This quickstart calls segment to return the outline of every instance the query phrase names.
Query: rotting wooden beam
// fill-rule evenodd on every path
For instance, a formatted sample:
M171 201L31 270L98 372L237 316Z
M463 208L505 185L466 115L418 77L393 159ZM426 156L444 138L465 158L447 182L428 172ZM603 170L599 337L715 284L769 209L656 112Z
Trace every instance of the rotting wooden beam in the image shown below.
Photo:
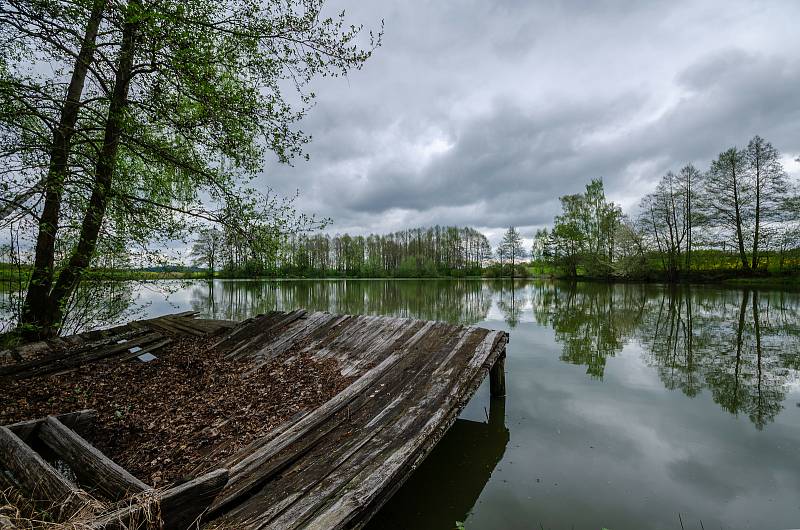
M161 514L165 527L169 529L182 529L192 527L209 508L216 497L228 481L229 473L227 469L221 468L165 491L160 502Z
M506 394L505 369L505 361L506 355L505 350L497 359L490 370L489 374L490 380L490 393L492 397L504 397Z
M43 458L7 427L0 427L0 465L12 473L14 481L18 483L29 498L38 501L45 508L53 512L58 521L62 522L86 507L91 501L86 495L52 468Z
M185 483L162 491L154 490L152 494L146 492L140 496L132 498L130 504L97 517L88 527L92 530L142 530L152 528L162 528L170 530L184 530L198 527L200 519L208 509L215 496L221 491L228 479L228 469L221 468L203 475Z
M97 411L93 409L86 409L62 414L56 416L64 425L74 430L80 430L95 422L98 415ZM26 420L5 426L26 443L38 434L38 430L46 418L38 418L31 420Z
M75 432L67 427L55 417L49 416L39 428L39 439L46 445L60 458L69 465L84 487L97 490L112 500L119 500L152 488L135 477L110 459Z

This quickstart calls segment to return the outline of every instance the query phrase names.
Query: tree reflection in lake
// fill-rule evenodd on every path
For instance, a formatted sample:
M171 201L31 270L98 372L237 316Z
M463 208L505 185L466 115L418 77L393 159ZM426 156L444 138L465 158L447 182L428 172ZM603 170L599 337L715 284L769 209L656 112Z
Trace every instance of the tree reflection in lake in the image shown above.
M787 386L795 378L800 356L800 313L795 299L791 306L784 293L704 288L700 289L687 286L662 286L541 283L532 286L535 321L553 328L556 341L562 344L561 360L586 366L588 375L602 379L608 358L621 351L626 344L635 339L640 344L649 363L656 368L665 387L692 397L707 389L717 404L730 413L747 415L759 430L772 421L782 408Z
M291 310L297 308L343 314L366 314L387 315L471 324L484 320L492 303L492 290L488 284L478 281L435 280L364 280L298 281L222 281L216 280L211 290L207 284L197 284L193 291L191 304L194 309L217 318L239 320L272 310Z
M588 375L602 379L607 359L620 351L633 334L647 305L648 286L621 284L615 285L595 283L590 284L564 283L548 283L538 283L532 286L533 295L534 317L538 323L554 328L556 341L563 345L561 359L568 363L586 366Z
M524 282L515 280L509 281L496 280L491 282L490 287L497 301L497 305L504 317L504 321L512 328L516 327L520 322L525 307L527 302L527 289Z
M238 319L275 309L286 310L302 308L340 313L388 315L474 324L491 319L492 307L510 328L520 329L529 320L552 329L563 362L584 366L592 379L603 379L609 361L629 344L639 347L646 363L655 369L664 386L692 398L706 391L721 408L731 413L746 415L759 430L774 420L782 408L788 385L793 381L800 366L800 296L786 292L677 285L580 283L539 281L417 280L254 281L216 281L210 284L201 282L192 287L191 307L215 318Z

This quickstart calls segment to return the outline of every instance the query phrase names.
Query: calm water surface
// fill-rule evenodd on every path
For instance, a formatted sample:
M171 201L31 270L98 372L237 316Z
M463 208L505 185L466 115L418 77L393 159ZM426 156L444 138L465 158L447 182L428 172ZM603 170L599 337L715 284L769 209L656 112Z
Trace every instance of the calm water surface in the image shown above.
M542 281L527 282L374 280L344 281L221 281L186 284L171 281L131 289L150 316L192 308L214 318L239 319L272 309L302 309L403 316L479 325L509 331L506 400L491 400L485 383L451 430L421 467L374 519L370 529L452 529L459 520L469 529L682 529L800 529L800 293L778 291L646 285L571 284Z

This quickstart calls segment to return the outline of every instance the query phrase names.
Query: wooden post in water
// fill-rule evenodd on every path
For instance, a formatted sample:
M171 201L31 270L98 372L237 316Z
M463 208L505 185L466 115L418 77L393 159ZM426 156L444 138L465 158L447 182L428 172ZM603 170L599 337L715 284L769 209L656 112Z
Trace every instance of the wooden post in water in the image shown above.
M503 397L506 395L505 372L505 364L506 352L504 350L497 359L490 370L490 393L492 397Z

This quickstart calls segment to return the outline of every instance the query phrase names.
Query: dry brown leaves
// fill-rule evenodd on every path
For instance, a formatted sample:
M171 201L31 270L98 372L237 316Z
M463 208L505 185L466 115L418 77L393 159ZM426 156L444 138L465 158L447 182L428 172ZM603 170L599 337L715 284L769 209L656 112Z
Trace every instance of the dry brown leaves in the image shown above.
M312 410L331 398L348 385L351 379L342 377L334 360L319 361L289 352L247 377L242 376L253 366L250 360L227 360L217 351L208 351L212 340L187 338L177 341L157 353L159 359L148 363L113 360L96 362L67 373L15 381L0 387L0 424L89 408L98 410L97 424L91 432L84 433L91 442L113 460L147 483L158 486L189 478L217 466L239 449L302 412Z

